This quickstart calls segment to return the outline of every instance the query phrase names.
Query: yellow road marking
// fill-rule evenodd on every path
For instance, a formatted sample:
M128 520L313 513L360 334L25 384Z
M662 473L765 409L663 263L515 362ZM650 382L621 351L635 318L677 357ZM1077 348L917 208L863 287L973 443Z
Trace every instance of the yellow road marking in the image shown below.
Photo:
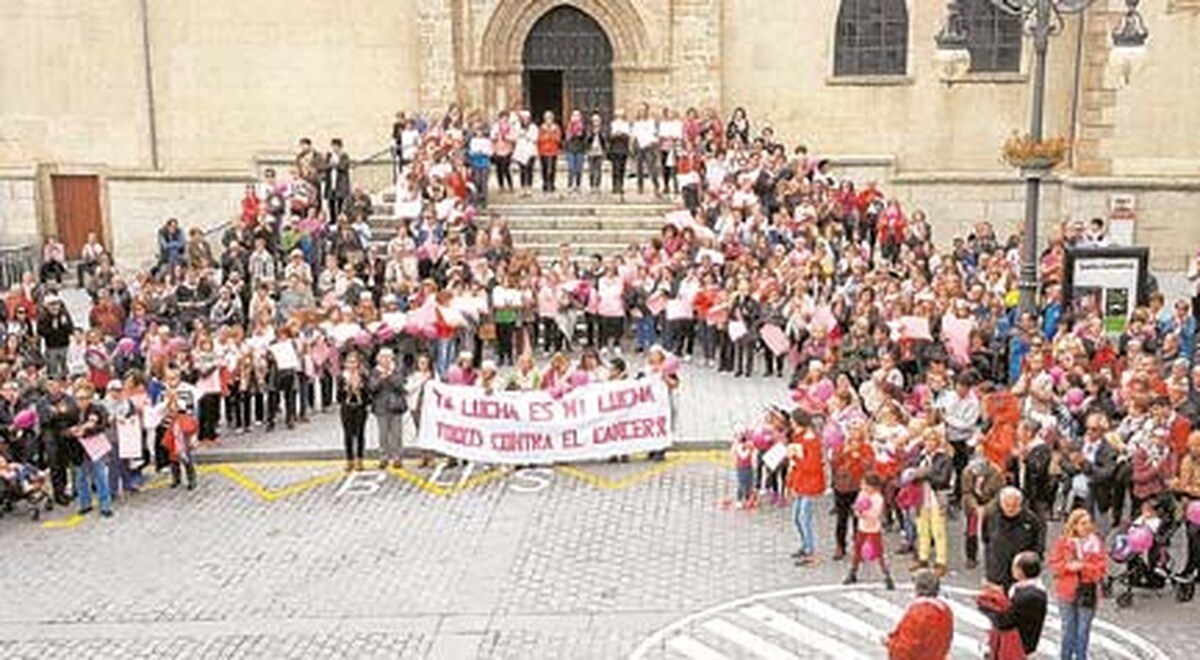
M724 465L729 461L726 452L716 450L673 453L669 455L666 460L651 467L617 480L609 479L572 465L557 466L555 470L580 480L594 487L604 490L621 490L645 481L682 465L705 462Z
M293 495L306 491L315 487L335 480L341 477L341 473L337 472L319 475L304 480L278 489L270 489L257 482L229 464L223 464L216 467L216 472L222 476L269 503Z
M46 529L65 529L74 528L84 521L86 517L77 513L75 513L65 518L46 521L42 523L42 527Z
M196 467L199 474L217 474L267 503L272 503L343 478L345 473L340 469L344 463L339 460L289 460L238 463L207 464ZM601 490L619 490L633 486L680 466L704 462L725 466L729 463L728 453L721 449L672 452L665 461L620 479L613 480L573 465L561 465L553 468L556 472L570 476ZM469 489L477 487L511 474L510 470L495 468L474 474L465 480L446 486L434 482L406 468L388 467L385 472L430 494L442 497L449 497ZM259 469L338 466L337 471L317 475L293 484L277 489L268 488L244 473L241 469ZM87 517L72 513L69 517L41 522L44 529L71 529L81 524ZM141 486L142 493L163 489L170 485L170 477L159 476Z

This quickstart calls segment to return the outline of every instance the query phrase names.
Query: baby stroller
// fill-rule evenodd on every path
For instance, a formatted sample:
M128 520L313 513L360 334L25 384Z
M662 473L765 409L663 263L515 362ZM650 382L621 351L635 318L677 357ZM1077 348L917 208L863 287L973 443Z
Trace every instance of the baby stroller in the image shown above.
M1108 541L1110 560L1124 568L1104 578L1101 585L1103 594L1107 597L1115 595L1115 602L1120 609L1132 606L1135 588L1156 592L1169 587L1173 589L1176 599L1180 602L1190 601L1194 595L1195 586L1192 580L1176 575L1174 563L1170 551L1171 540L1180 523L1175 511L1175 499L1164 494L1154 505L1160 521L1156 531L1136 523L1114 531Z
M23 502L30 508L30 516L33 521L39 521L43 511L51 511L53 507L53 501L48 490L48 482L45 473L28 466L21 466L12 477L0 475L0 517L14 511L17 503Z

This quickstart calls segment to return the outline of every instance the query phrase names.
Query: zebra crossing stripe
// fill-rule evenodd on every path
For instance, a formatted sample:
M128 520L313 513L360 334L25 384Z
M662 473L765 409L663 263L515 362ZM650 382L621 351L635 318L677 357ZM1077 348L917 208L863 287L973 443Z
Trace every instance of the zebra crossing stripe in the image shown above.
M899 621L904 615L904 609L890 602L863 591L850 591L841 595L872 611L890 621ZM952 639L952 646L973 657L983 657L981 645L973 639L956 631Z
M811 596L805 596L791 600L792 604L811 615L819 618L830 624L870 641L878 642L887 631L834 607L823 601Z
M835 638L826 635L808 627L798 621L764 605L754 605L740 610L741 614L800 642L809 648L819 651L825 655L843 660L868 660L866 656Z
M1116 656L1130 660L1138 660L1139 656L1128 651L1123 645L1101 633L1102 627L1094 619L1089 637L1090 643L1100 646ZM1061 636L1062 628L1061 620L1057 617L1052 617L1048 615L1045 622L1045 626ZM1119 629L1114 628L1110 631L1124 638Z
M800 660L797 656L769 641L724 619L717 618L706 622L701 626L707 631L739 646L764 660Z
M692 637L685 635L679 635L667 642L666 646L677 653L686 657L690 660L729 660L728 656L718 652Z

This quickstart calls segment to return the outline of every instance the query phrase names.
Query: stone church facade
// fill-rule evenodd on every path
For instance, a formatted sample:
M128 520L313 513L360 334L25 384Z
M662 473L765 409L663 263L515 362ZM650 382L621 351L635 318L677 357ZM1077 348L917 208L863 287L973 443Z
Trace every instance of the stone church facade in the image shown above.
M10 0L0 4L0 24L8 28L0 54L0 237L6 243L35 240L46 233L78 235L80 223L65 201L86 178L97 199L90 221L119 255L148 256L154 228L170 215L190 226L214 227L234 215L242 187L264 167L285 165L297 137L307 134L321 146L336 135L360 158L386 149L391 117L399 110L437 115L450 103L487 113L518 105L552 108L636 108L640 103L714 109L724 116L741 105L756 126L770 125L786 143L804 142L853 177L878 179L909 206L927 209L944 239L983 218L1009 231L1023 214L1021 180L999 160L999 146L1011 132L1028 130L1032 52L1019 21L996 12L988 0L962 0L973 35L971 67L952 66L939 58L933 38L946 22L946 3L933 0L327 0L114 0L102 4L69 0ZM1109 36L1125 7L1125 0L1097 0L1083 17L1066 17L1050 49L1046 133L1070 139L1071 157L1047 184L1043 205L1046 230L1062 219L1106 216L1115 204L1135 204L1135 240L1152 246L1157 267L1182 270L1200 234L1200 0L1144 0L1140 8L1152 37L1139 61L1116 60ZM369 187L385 186L390 165L361 166L354 176Z

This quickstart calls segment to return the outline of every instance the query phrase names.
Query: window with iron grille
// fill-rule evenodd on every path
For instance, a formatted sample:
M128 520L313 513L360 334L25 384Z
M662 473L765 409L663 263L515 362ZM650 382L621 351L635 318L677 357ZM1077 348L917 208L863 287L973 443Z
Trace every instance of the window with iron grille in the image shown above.
M967 0L963 4L968 28L968 47L971 57L971 71L980 72L1020 72L1023 38L1021 17L1000 10L989 0Z
M908 14L905 0L843 0L838 15L836 33L834 76L885 75L905 75L907 70L908 32Z

